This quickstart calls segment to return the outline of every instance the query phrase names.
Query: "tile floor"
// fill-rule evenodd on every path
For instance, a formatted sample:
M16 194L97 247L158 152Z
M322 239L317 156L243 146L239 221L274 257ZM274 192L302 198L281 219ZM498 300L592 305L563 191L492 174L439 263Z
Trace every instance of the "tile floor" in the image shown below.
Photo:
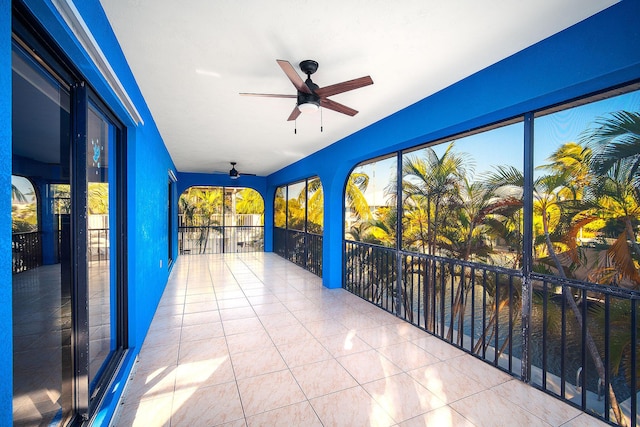
M330 290L322 286L321 279L272 253L246 253L242 254L180 256L176 263L113 422L114 426L288 426L514 426L593 426L605 424L497 370L341 289Z

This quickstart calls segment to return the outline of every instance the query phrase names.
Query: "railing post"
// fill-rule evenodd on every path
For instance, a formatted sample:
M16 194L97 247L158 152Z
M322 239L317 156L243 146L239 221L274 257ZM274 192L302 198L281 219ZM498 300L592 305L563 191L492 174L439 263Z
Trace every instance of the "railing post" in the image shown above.
M395 303L396 307L395 314L401 317L402 313L402 306L403 282L402 274L403 270L402 261L402 208L403 210L402 201L402 151L398 151L396 155L397 156L396 187L396 207L397 211L396 216L396 249L395 253L396 257L396 298Z
M521 379L528 384L531 380L531 324L532 302L533 295L531 278L533 251L533 199L534 143L534 126L533 113L527 113L524 117L524 163L523 210L523 260L522 271L523 275L522 286L522 306L521 315L522 337Z

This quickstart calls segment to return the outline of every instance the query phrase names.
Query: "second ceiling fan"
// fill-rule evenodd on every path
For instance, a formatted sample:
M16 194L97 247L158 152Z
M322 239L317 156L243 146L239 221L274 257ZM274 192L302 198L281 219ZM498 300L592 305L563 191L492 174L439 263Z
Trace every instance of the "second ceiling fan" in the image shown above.
M294 120L304 111L314 111L322 107L351 116L354 116L358 111L332 100L327 97L334 95L356 89L373 84L373 81L370 76L363 77L327 86L321 88L311 80L311 76L318 68L318 63L313 60L304 60L299 64L300 68L308 77L304 82L290 63L284 60L277 60L277 62L297 90L297 95L271 94L249 93L240 93L240 95L247 96L251 96L281 98L297 98L297 103L287 120L290 121Z

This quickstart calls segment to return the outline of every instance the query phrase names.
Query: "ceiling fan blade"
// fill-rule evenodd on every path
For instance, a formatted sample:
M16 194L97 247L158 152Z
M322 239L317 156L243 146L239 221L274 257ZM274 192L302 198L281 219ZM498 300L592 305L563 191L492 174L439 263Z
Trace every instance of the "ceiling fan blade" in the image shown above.
M283 60L277 60L277 62L285 73L289 79L298 91L309 94L312 94L312 92L295 70L291 64L287 61Z
M258 176L254 173L239 173L240 176Z
M373 84L373 81L370 76L368 76L359 78L328 86L314 90L316 94L321 97L326 97L356 89Z
M296 119L301 113L301 112L296 105L287 120L288 121L292 121Z
M357 115L358 111L344 105L328 99L323 98L319 100L321 106L332 110L338 112L351 116Z
M239 95L244 96L262 97L281 98L297 98L297 95L274 94L272 94L252 93L239 93Z

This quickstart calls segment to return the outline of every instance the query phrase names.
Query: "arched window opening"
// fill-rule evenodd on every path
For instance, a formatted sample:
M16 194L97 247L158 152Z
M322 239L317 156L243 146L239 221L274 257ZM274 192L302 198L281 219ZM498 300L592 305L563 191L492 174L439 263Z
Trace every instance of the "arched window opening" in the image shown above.
M12 175L12 270L14 274L19 273L42 265L42 251L40 235L38 231L38 200L34 185L29 179L20 176Z
M301 181L278 187L274 199L274 252L319 276L322 274L322 238L324 219L324 201L322 183L318 177L312 177Z
M189 188L183 192L179 199L178 205L179 231L178 235L179 249L180 254L200 254L242 252L258 252L264 250L264 202L262 196L256 191L250 188L195 186Z

